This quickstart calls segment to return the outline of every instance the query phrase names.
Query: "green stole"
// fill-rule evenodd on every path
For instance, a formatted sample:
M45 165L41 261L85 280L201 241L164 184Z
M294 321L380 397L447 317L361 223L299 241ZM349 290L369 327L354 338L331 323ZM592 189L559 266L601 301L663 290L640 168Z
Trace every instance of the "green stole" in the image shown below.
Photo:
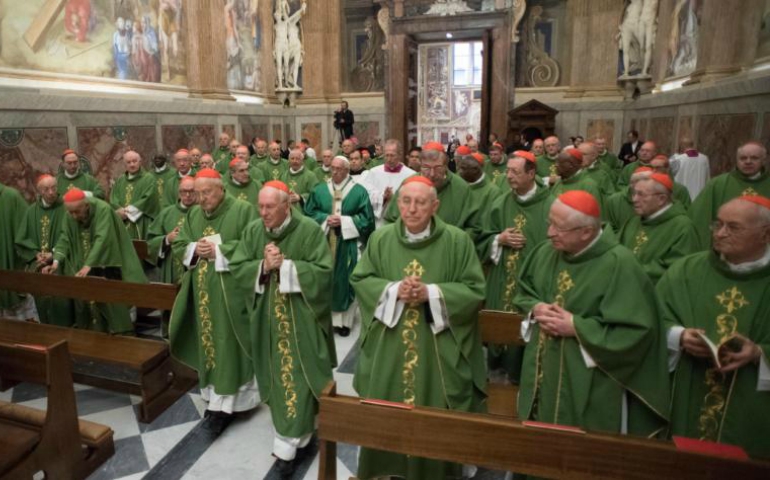
M242 184L236 184L230 175L224 183L225 191L236 199L247 202L255 208L258 214L258 201L259 193L262 187L262 183L258 181L251 179L246 183Z
M288 161L284 159L279 159L278 163L274 163L272 159L268 159L267 161L257 166L260 171L265 182L273 180L280 180L282 177L289 169Z
M14 245L17 234L17 230L23 219L28 206L19 192L15 189L0 184L0 227L0 269L13 270L22 268L22 263L15 250ZM8 309L15 308L23 301L24 297L14 292L0 291L0 309Z
M176 174L175 170L167 166L163 171L159 172L154 168L149 171L150 175L154 178L159 202L164 198L165 192L165 188L166 182L170 179Z
M149 226L159 211L159 198L157 194L157 185L154 177L141 170L131 178L127 173L118 178L110 193L110 203L114 209L125 208L132 204L143 214L136 223L131 222L127 217L123 222L132 239L146 240Z
M68 178L64 172L57 175L57 191L61 197L69 190L73 188L77 188L81 190L91 192L93 196L101 199L105 199L105 193L98 181L92 176L86 173L79 171L75 178Z

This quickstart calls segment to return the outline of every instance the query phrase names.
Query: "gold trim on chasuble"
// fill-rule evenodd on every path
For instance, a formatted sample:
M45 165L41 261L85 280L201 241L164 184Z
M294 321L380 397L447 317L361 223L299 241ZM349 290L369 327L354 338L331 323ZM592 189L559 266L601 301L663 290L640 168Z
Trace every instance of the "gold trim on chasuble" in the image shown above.
M180 258L176 255L171 254L172 262L172 267L176 275L176 283L180 282L182 277L184 274L184 267ZM186 219L186 215L181 215L176 225L177 228L181 229L185 223Z
M48 253L50 246L50 226L51 222L49 217L46 213L40 218L41 238L41 253Z
M336 262L336 251L337 247L338 237L336 233L336 228L329 228L328 241L330 248L332 256L332 263ZM333 187L334 191L332 200L332 214L341 214L342 190L339 190ZM338 200L340 203L340 211L338 212L336 211L336 207Z
M642 230L635 236L635 243L634 247L632 251L635 256L638 256L640 252L642 247L649 241L649 238L644 230Z
M554 160L549 167L549 172L551 176L557 176L558 174L556 167L556 165L555 160Z
M503 175L503 171L501 170L493 170L492 175L493 179L492 180L493 183L497 181L498 178L502 175Z
M159 177L156 181L156 187L159 197L162 197L164 193L164 184L165 180L163 177Z
M216 366L216 352L213 341L212 329L212 319L209 308L209 295L207 288L206 276L210 261L209 259L201 259L197 268L198 307L198 312L201 324L201 343L204 351L206 371L212 371ZM202 237L214 235L217 233L210 225L203 230Z
M125 199L124 204L125 202L125 206L130 206L133 199L133 195L134 185L131 183L129 183L126 188Z
M296 405L298 395L295 389L296 385L293 376L294 359L292 354L291 343L292 332L290 319L287 313L286 294L282 294L279 290L280 287L277 272L272 272L272 280L274 300L274 311L277 323L278 337L277 347L281 355L281 363L280 367L281 375L281 384L284 389L284 400L286 408L286 419L294 419L297 415L297 409Z
M700 440L720 441L722 425L725 411L736 377L735 372L724 375L715 366L706 370L705 381L708 391L703 400L699 420ZM732 313L749 304L745 297L736 286L734 286L715 296L716 301L727 311L716 316L717 332L719 339L718 343L723 342L736 333L738 321ZM726 378L730 374L732 377L727 398L725 398Z
M742 193L743 196L754 196L758 195L758 194L755 189L752 188L754 187L747 187Z
M545 345L546 341L552 338L539 329L538 343L536 357L536 381L533 401L532 414L537 414L538 399L543 379L543 370L542 366L545 353ZM557 277L557 293L554 300L555 304L562 308L565 306L565 299L564 295L575 286L574 282L567 270L562 270ZM554 423L558 423L558 416L559 402L561 390L561 375L562 365L560 365L559 381L559 385L557 389L557 399L556 403ZM561 344L560 362L563 362L563 336L560 340Z
M82 230L80 236L81 234L81 245L83 249L83 262L87 259L91 249L91 237L90 230ZM98 321L98 312L96 308L96 304L93 300L88 302L89 310L91 317L91 321L93 325L96 325ZM81 268L86 265L80 265Z
M271 172L272 176L272 180L278 180L280 176L280 170L277 168L273 168Z
M419 321L420 313L418 308L420 304L410 303L404 311L404 328L402 331L402 341L405 346L404 357L404 364L402 372L402 381L404 388L404 403L411 405L415 405L415 385L416 375L415 370L418 365L419 357L417 346L418 335L415 329ZM415 276L422 277L425 271L421 264L414 258L403 270L407 276Z
M248 199L246 194L242 192L238 194L237 198L238 200L247 201L248 203Z
M503 298L503 306L505 311L510 312L517 312L513 305L513 299L517 284L517 271L519 262L521 255L521 250L512 250L507 256L505 261L506 277L506 283ZM514 219L515 232L522 234L527 222L526 216L519 214Z

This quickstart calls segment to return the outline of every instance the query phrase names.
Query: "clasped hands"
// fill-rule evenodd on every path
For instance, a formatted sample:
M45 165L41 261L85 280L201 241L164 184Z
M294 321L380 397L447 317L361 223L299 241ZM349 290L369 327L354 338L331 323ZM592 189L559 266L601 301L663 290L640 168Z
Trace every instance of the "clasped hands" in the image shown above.
M327 226L331 228L341 227L341 216L339 215L329 215L327 218Z
M741 343L741 348L737 351L730 351L724 344L719 347L718 353L722 367L719 371L725 373L736 370L752 362L756 362L760 359L762 352L759 346L746 337L739 334L734 335ZM701 329L685 328L680 339L680 344L685 352L695 357L702 358L712 358L711 350L697 332L706 333Z
M405 303L414 304L425 303L429 300L427 284L422 283L420 276L406 276L401 282L398 288L397 298Z
M498 243L502 246L507 246L514 249L518 250L524 248L526 244L526 237L522 234L520 230L513 228L508 228L499 234L498 239Z
M284 256L278 246L271 242L266 245L264 250L264 254L263 267L264 272L268 272L280 269L281 266L284 259Z
M576 336L573 319L573 314L556 304L549 304L541 302L535 305L532 311L533 316L540 326L541 330L547 334L552 336L565 337L571 337Z
M216 244L208 241L205 239L201 239L196 243L195 254L198 258L212 259L216 259Z

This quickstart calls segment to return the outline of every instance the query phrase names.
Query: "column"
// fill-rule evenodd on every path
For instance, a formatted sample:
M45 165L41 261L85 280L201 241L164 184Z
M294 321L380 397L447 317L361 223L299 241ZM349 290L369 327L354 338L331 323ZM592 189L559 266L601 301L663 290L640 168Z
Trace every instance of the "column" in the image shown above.
M186 2L184 12L188 35L187 62L187 75L190 97L223 100L234 100L227 87L226 76L226 62L224 16L223 3L219 0L199 0L194 2Z

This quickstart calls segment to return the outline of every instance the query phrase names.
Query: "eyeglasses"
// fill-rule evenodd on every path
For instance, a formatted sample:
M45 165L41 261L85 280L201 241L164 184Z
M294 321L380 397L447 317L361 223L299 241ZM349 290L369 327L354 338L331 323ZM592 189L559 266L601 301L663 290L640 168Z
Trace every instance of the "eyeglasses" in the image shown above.
M734 224L730 223L725 223L721 221L717 220L712 222L709 226L712 232L716 232L720 231L724 228L728 235L739 235L748 231L751 231L768 227L770 224L765 224L751 227L747 227Z
M430 166L425 165L421 165L420 168L421 172L441 172L445 170L446 166L442 165Z
M567 229L559 227L555 225L549 220L547 220L546 223L548 228L552 228L556 231L560 233L566 233L572 231L578 230L583 228L587 228L587 226L580 226L571 228L567 228Z
M654 196L663 195L663 193L656 192L648 193L641 192L637 191L632 191L631 197L632 196L633 197L648 198Z

